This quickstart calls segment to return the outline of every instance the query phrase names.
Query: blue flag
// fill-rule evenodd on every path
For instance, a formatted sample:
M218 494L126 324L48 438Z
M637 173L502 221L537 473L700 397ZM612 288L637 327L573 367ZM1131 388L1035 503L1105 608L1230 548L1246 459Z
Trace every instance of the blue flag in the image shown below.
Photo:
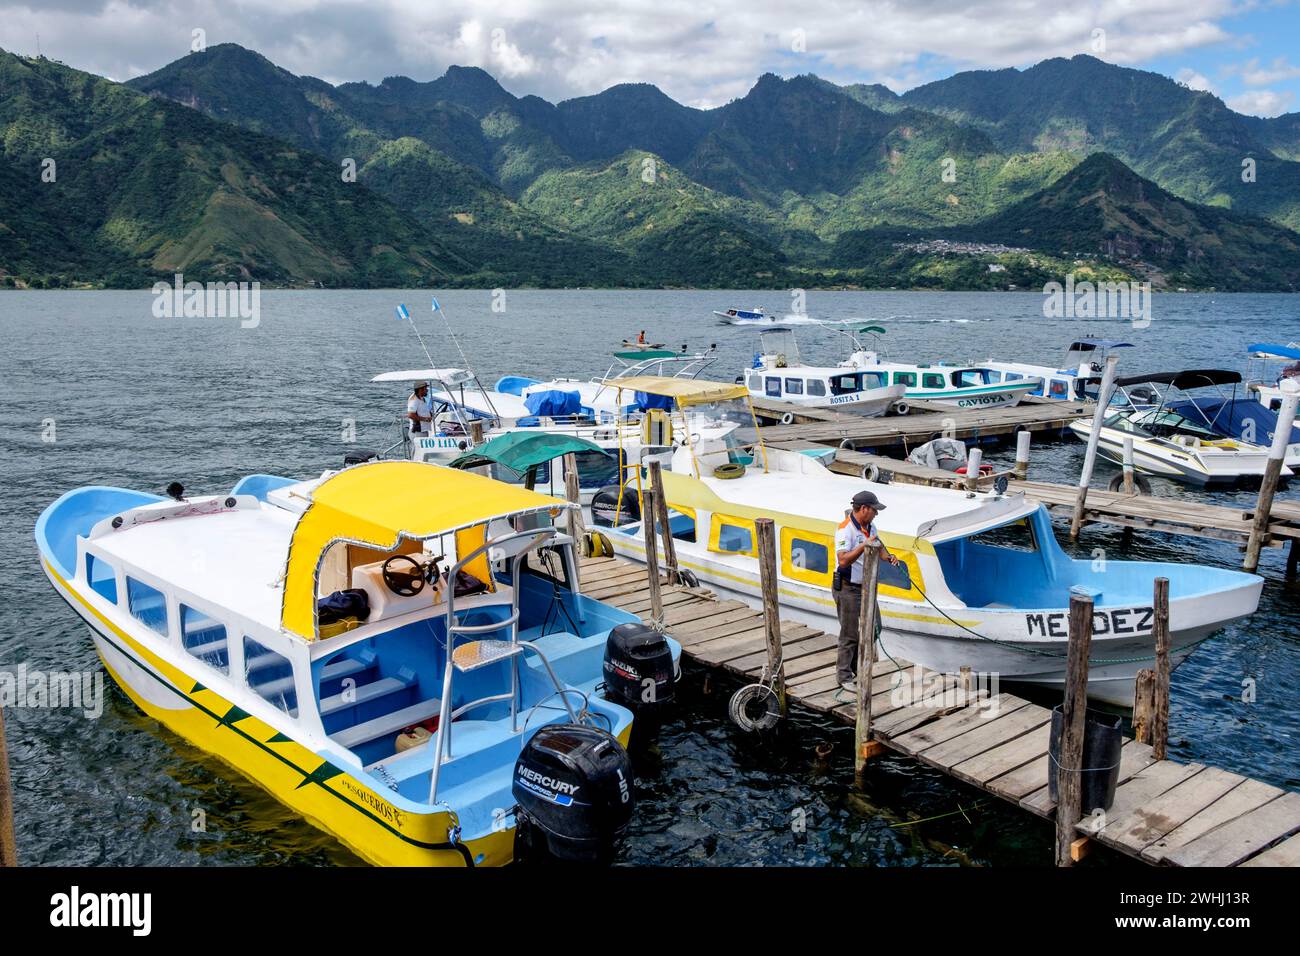
M409 320L409 311L404 304L400 304L396 309L396 314L399 321Z
M437 299L433 297L432 302L432 311L439 311L440 307Z

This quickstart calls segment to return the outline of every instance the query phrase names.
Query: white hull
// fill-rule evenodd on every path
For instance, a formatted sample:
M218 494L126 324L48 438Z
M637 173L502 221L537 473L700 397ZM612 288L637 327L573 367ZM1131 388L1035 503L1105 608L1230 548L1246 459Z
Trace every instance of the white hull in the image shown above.
M1170 440L1137 437L1120 429L1103 427L1098 440L1098 452L1113 463L1122 465L1125 438L1134 438L1134 468L1142 473L1171 479L1199 486L1229 484L1248 479L1262 478L1267 467L1268 451L1257 446L1246 446L1233 450L1204 446L1181 446ZM1091 421L1073 422L1070 427L1081 441L1087 442L1092 429ZM1289 468L1283 468L1283 477L1291 475Z

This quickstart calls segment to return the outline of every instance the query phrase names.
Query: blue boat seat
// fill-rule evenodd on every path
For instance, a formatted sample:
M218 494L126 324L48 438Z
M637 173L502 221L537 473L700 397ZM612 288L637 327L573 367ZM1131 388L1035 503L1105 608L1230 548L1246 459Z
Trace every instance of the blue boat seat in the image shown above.
M373 665L369 662L352 658L343 658L325 666L321 671L320 676L322 685L327 681L341 679L364 672ZM250 686L264 697L284 693L294 688L294 679L291 675L261 683L250 683ZM359 697L360 687L356 688Z
M417 682L417 675L412 671L402 667L397 676L384 678L322 698L320 702L320 715L324 717L347 708L352 707L412 688Z
M347 749L354 750L365 744L385 736L394 735L405 728L431 718L439 713L442 702L436 698L430 698L416 703L404 708L349 727L331 734L331 739Z

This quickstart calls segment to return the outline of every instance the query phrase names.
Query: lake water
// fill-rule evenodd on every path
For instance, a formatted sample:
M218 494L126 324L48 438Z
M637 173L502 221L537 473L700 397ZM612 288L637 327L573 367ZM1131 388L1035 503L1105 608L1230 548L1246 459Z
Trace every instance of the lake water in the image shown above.
M428 292L264 292L257 327L243 328L237 319L155 319L149 292L10 292L0 295L0 341L4 342L0 503L0 669L85 670L98 667L87 629L52 591L39 568L31 531L41 509L69 487L99 483L158 491L175 479L196 494L220 492L251 471L306 476L340 465L354 427L356 443L380 449L394 440L406 392L367 381L377 372L428 365L411 327L393 316L397 303L408 304L436 366L463 365L447 323L431 313ZM748 738L725 720L728 683L688 669L682 706L653 752L638 759L639 802L625 862L678 864L1049 864L1051 835L1047 825L908 762L887 756L875 765L865 793L852 789L851 731L808 715L794 715L773 738ZM106 680L108 700L98 720L67 710L6 710L21 859L29 864L357 863L351 854L227 766L158 728ZM1121 373L1197 367L1244 368L1247 342L1300 340L1300 295L1157 295L1148 329L1118 322L1044 319L1041 296L1031 293L813 293L807 294L807 314L851 327L861 321L885 325L889 355L911 361L999 359L1058 363L1071 337L1090 333L1125 339ZM439 293L451 329L484 382L506 373L588 376L604 373L619 342L645 328L652 342L719 349L712 377L729 381L753 359L755 330L717 324L710 310L757 306L779 314L791 309L790 293L520 291ZM1205 644L1173 676L1170 754L1177 759L1205 761L1283 786L1300 787L1300 714L1291 696L1300 683L1297 586L1282 581L1283 554L1269 549L1260 612ZM1081 554L1101 546L1113 557L1177 559L1237 567L1240 553L1230 544L1138 533L1126 550L1119 533L1091 527L1081 537ZM1034 477L1077 479L1083 446L1060 443L1035 447ZM842 358L843 338L810 326L800 332L805 359ZM1203 496L1157 480L1154 493L1197 500ZM1240 505L1254 500L1248 492L1212 495ZM1255 700L1243 701L1243 681L1254 681ZM206 833L192 831L197 810L206 818ZM1001 449L990 460L1007 465L1013 454Z

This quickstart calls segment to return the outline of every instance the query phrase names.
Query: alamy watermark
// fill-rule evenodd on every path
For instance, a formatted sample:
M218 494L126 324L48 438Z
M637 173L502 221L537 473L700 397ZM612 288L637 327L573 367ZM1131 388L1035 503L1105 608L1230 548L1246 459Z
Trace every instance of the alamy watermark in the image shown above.
M0 670L0 706L11 709L47 709L62 708L80 710L87 719L97 719L102 715L104 704L103 671L49 672L29 669L24 662L12 670Z
M1151 323L1152 301L1150 282L1109 282L1075 281L1074 273L1068 273L1064 284L1053 281L1043 285L1043 316L1049 318L1098 318L1131 319L1134 328L1147 328Z
M915 707L952 708L972 704L986 712L981 716L989 717L997 714L1001 705L999 694L999 674L995 672L969 672L969 686L963 686L962 681L950 675L927 671L915 664L909 672L906 668L892 674L890 700L893 707Z
M175 273L173 285L160 281L152 286L153 299L152 314L158 318L239 318L241 328L256 328L260 323L260 282L185 282L182 273Z

